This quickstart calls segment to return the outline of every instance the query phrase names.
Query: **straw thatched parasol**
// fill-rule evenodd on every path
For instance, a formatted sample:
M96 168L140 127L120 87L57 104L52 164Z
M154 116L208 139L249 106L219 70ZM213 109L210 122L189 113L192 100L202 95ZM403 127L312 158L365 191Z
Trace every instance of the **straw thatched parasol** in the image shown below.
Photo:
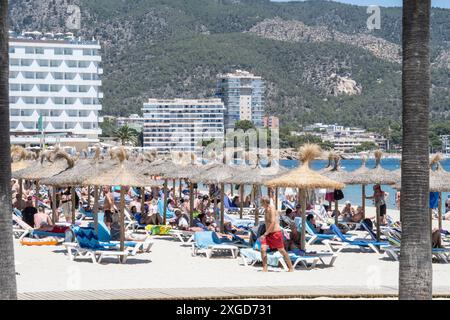
M342 183L341 183L328 178L315 171L311 170L309 164L315 159L320 156L322 152L319 146L315 144L306 144L301 147L299 153L302 164L299 168L290 171L277 178L269 180L265 184L270 187L286 187L297 188L302 196L302 228L301 232L302 242L302 249L305 249L305 235L306 219L305 215L306 209L306 191L308 190L320 188L335 189L342 189L346 186Z
M438 217L439 228L442 229L442 192L450 192L450 172L443 169L440 162L443 158L441 154L436 154L431 158L430 163L430 171L429 178L430 176L429 187L429 192L439 192ZM392 187L397 190L401 190L401 182L399 182Z
M289 171L284 167L280 166L276 163L272 161L269 167L253 166L245 166L247 165L233 167L235 173L229 178L224 180L225 183L235 184L240 185L240 217L242 220L243 212L244 190L244 185L252 185L253 191L255 193L255 187L259 187L267 181L287 172ZM275 207L278 208L278 188L275 188ZM259 220L258 208L255 208L255 224L258 224Z
M224 206L225 192L224 193L225 186L225 181L233 177L237 173L236 168L230 165L223 164L216 161L214 161L204 166L204 170L202 170L197 174L191 177L190 180L192 182L210 184L220 184L221 193L220 210L220 226L222 233L224 230ZM216 214L217 200L215 197L214 202L214 211Z
M38 184L40 180L51 177L65 170L74 166L74 160L64 151L59 151L59 147L52 151L46 151L42 153L40 161L36 161L30 166L12 173L13 178L19 179L20 187L22 180L34 180L36 183L37 190L39 190ZM52 208L53 222L57 222L58 217L57 215L56 200L56 188L53 188L52 193Z
M336 153L334 153L334 164L331 169L326 170L322 172L322 176L323 175L328 178L341 183L348 184L351 180L350 174L346 171L341 168L340 163L340 155ZM339 218L338 210L339 204L338 200L335 200L335 210L334 214L335 218L335 223L337 226L338 222L338 216Z
M108 169L113 163L107 160L100 160L100 150L101 149L97 148L94 155L93 159L82 159L75 162L74 166L63 171L58 174L48 178L44 179L41 181L43 184L56 186L61 187L80 186L84 185L86 179L94 176L98 176L101 172Z
M365 185L374 184L390 185L394 184L398 182L400 178L398 170L393 171L382 168L381 163L381 159L384 153L380 150L376 150L374 154L376 162L374 169L366 169L364 166L350 174L351 178L349 181L350 184L361 184Z
M85 180L90 177L99 176L104 171L108 169L111 165L111 161L101 159L100 147L96 147L93 159L87 159L87 158L76 161L74 166L54 176L41 180L42 184L60 187L72 187L71 190L73 194L74 189L73 187L85 185ZM98 186L94 186L94 206L93 210L95 230L98 230L98 203L99 193ZM75 219L75 202L75 195L72 194L72 214L73 222ZM90 197L90 185L88 191L88 203L91 204ZM87 152L82 152L83 157L87 157Z
M68 168L73 167L74 163L73 159L64 151L56 151L49 153L42 153L40 161L36 161L30 166L21 170L12 173L12 177L16 179L33 180L41 180L45 178L48 178L60 173Z
M116 162L106 170L102 170L98 176L87 177L84 181L83 185L104 186L121 186L120 199L120 226L121 230L120 239L120 250L124 250L125 233L124 222L125 192L125 187L128 186L143 187L160 185L156 181L147 176L140 174L136 168L136 163L127 160L128 156L124 148L121 147L110 152L111 158Z
M375 184L386 185L392 185L398 182L400 178L399 170L393 171L382 168L381 163L381 159L384 153L380 150L375 150L374 155L376 161L375 168L367 170L366 173L360 173L359 177L355 177L356 174L352 175L353 177L353 181L359 181L363 185ZM377 204L376 210L377 238L379 242L381 234L380 229L380 208Z
M11 147L11 172L15 172L29 167L35 163L31 160L36 160L38 156L38 154L33 152L28 151L22 147L16 145Z
M333 170L335 161L339 158L339 154L335 151L333 150L327 151L325 159L328 160L327 166L324 168L318 171L318 172L322 174L325 172L327 172Z
M136 163L127 160L127 154L124 148L120 148L111 155L113 162L107 162L102 165L102 169L97 176L88 176L83 179L83 185L104 186L128 186L143 187L156 185L155 181L148 176L140 174L136 168Z

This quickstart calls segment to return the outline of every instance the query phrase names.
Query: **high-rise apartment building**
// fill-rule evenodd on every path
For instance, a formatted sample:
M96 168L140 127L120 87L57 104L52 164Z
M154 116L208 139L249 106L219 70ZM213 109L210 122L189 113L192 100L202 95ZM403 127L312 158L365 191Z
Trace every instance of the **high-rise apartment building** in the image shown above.
M175 151L185 151L196 152L202 150L202 141L223 140L224 136L224 106L221 99L150 99L144 105L143 109L144 125L144 147L154 149L161 153L167 153Z
M222 74L218 75L217 94L216 92L217 97L221 98L225 106L225 129L232 129L237 121L246 120L252 121L257 127L263 127L264 103L265 84L262 78L246 71L238 70L232 73Z
M10 70L9 78L10 108L10 127L11 143L25 145L53 144L70 145L83 148L92 143L98 142L98 135L101 134L99 112L102 108L100 99L104 98L100 88L102 84L100 77L103 72L101 66L100 45L98 41L88 41L74 38L72 34L42 34L38 32L25 33L18 36L10 32L9 44Z

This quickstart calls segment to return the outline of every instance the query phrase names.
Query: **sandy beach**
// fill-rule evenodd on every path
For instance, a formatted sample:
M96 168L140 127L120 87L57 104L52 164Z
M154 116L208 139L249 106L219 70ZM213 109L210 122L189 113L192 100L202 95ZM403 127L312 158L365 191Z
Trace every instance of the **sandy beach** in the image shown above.
M376 290L381 286L388 286L394 288L398 287L398 263L390 260L384 255L378 255L374 253L342 252L332 267L319 267L313 270L298 269L293 273L288 273L279 268L271 268L269 273L262 273L260 264L254 267L244 267L240 258L236 259L220 257L208 259L202 256L192 257L190 246L184 245L168 237L155 237L152 252L131 257L126 264L119 264L113 259L97 265L87 260L69 261L63 246L29 247L23 246L15 239L15 253L18 288L19 293L32 292L145 288L183 288L285 286L348 286L364 288L366 290ZM450 287L449 265L433 262L433 283L435 287ZM323 245L312 245L307 249L320 251L327 248ZM398 218L398 211L388 210L389 215ZM374 216L375 208L368 208L368 216ZM450 228L449 221L444 221L444 228Z

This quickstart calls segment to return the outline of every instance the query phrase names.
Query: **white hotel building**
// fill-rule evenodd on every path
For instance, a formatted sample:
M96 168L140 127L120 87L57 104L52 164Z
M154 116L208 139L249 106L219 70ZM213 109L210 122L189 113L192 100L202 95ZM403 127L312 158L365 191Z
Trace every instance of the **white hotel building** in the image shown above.
M100 100L104 97L100 89L102 84L100 76L104 71L100 68L101 58L99 51L101 47L97 41L90 41L78 40L69 36L57 38L51 36L43 37L30 37L22 36L16 37L10 33L9 45L10 71L9 79L10 87L10 125L11 143L29 146L38 145L42 142L42 135L46 144L54 144L69 145L83 148L92 143L98 142L98 135L101 134L99 112L102 108ZM44 134L40 133L38 122L42 115Z
M161 153L168 153L178 151L188 151L197 152L201 150L202 145L202 141L209 141L214 139L223 140L224 136L224 114L225 108L223 102L219 99L171 99L167 100L149 99L148 103L144 103L143 111L144 121L144 148L154 149Z

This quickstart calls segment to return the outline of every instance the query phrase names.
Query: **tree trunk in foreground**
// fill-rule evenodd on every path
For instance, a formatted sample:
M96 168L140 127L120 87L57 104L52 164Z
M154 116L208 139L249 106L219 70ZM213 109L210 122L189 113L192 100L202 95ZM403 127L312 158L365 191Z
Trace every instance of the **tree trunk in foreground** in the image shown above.
M431 229L429 214L429 166L428 133L430 90L430 54L429 50L430 32L430 20L431 0L403 0L403 75L402 84L403 106L402 124L403 124L401 205L402 225L402 232L401 251L399 269L399 299L432 299L432 280Z
M10 182L11 178L10 147L9 131L10 127L9 122L9 60L8 38L9 39L7 22L8 0L0 0L0 138L0 149L2 152L0 156L0 300L17 299L17 293L14 258L14 252L11 215L12 211L11 192Z

